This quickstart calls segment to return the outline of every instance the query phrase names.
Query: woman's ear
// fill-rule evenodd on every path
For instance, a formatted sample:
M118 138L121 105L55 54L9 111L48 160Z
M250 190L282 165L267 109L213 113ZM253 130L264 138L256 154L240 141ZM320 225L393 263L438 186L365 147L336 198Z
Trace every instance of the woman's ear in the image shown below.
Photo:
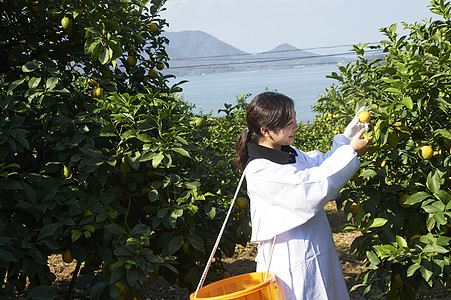
M263 136L268 137L269 135L269 130L265 127L260 127L260 131L262 135Z

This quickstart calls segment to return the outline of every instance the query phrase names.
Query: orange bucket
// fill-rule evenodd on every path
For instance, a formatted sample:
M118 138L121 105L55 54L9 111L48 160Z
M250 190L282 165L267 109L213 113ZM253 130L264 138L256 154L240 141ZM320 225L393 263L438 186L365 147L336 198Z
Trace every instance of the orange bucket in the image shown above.
M224 279L210 284L198 290L196 298L194 291L190 296L190 300L241 300L259 300L263 299L274 300L282 300L286 299L282 284L278 278L273 274L269 273L266 281L265 278L267 273L261 272L253 272Z

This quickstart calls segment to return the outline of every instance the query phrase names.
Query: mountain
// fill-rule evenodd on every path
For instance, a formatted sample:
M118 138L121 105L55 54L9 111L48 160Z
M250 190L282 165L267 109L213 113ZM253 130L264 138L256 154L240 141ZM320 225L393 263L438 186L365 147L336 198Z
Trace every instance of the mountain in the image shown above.
M165 32L163 35L169 39L169 44L166 48L167 53L171 59L199 57L225 55L245 54L246 53L202 31L182 31L180 32Z
M170 59L169 63L170 67L165 72L176 75L193 75L214 73L235 72L251 71L288 68L301 67L305 65L330 63L334 63L338 62L338 58L323 57L312 52L302 50L285 43L280 45L269 51L258 53L247 53L224 42L202 31L182 31L178 32L166 32L163 34L169 41L166 50Z

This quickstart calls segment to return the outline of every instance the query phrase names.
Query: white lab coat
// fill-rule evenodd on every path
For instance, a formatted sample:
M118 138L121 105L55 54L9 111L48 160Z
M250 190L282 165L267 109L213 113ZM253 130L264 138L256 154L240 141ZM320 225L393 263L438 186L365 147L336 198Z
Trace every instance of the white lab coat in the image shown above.
M270 266L270 272L275 274L282 280L287 299L307 300L320 299L330 299L345 300L349 297L327 217L323 206L335 197L360 166L360 162L354 149L348 145L350 141L342 135L336 135L334 139L332 150L325 155L318 151L314 151L306 153L293 148L297 154L295 163L280 164L264 158L253 159L247 165L245 173L247 185L247 191L250 201L252 228L251 242L258 243L257 272L266 272L272 245L273 237L278 236Z

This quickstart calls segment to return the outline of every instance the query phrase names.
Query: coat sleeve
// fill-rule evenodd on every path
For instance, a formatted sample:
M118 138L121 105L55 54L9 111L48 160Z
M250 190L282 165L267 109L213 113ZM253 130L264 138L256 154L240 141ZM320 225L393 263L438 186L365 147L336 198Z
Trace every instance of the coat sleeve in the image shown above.
M332 199L353 175L361 164L353 148L347 145L336 148L328 157L317 157L317 163L311 164L311 160L316 158L310 156L310 163L306 160L303 164L302 160L294 164L280 165L264 159L255 159L248 164L246 171L247 191L251 202L252 242L270 239L276 235L289 230L306 222L322 209L326 203ZM301 155L298 160L307 159Z

